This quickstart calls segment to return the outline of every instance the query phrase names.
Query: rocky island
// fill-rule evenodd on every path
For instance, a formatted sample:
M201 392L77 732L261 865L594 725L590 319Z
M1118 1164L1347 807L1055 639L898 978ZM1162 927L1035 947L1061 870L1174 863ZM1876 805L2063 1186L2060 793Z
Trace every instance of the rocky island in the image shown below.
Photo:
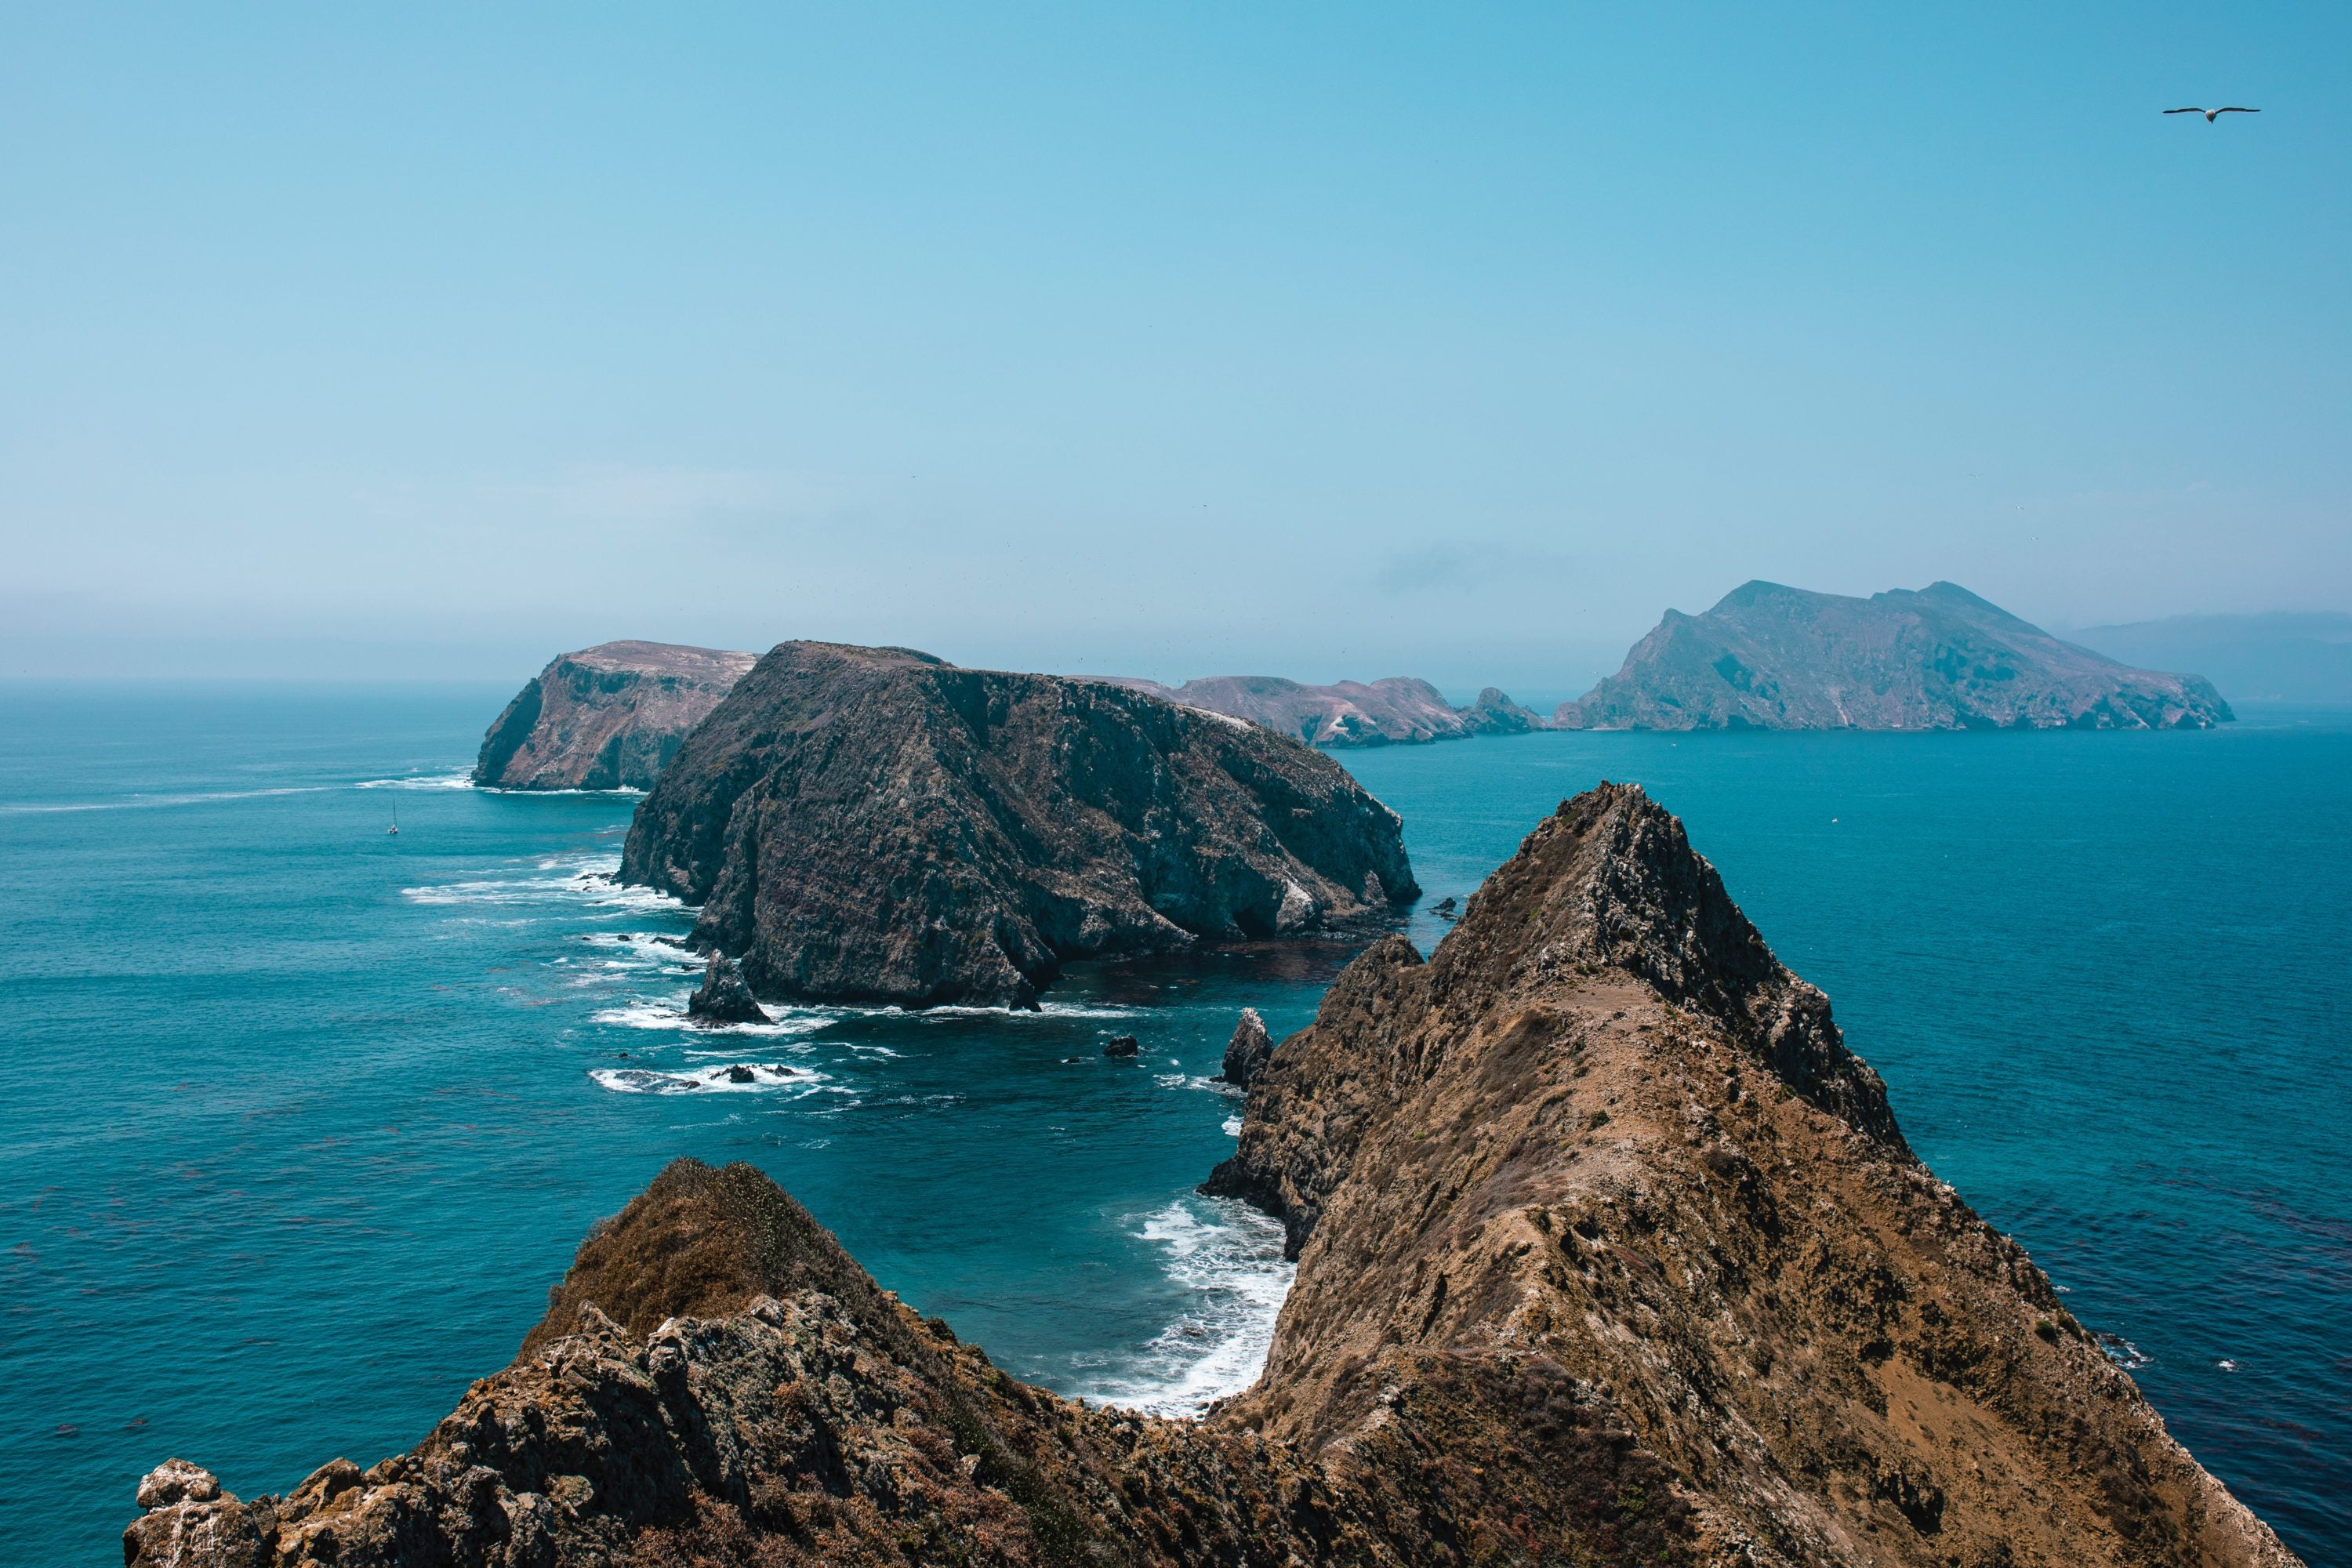
M1515 703L1501 690L1488 686L1467 708L1454 709L1438 689L1424 680L1404 677L1312 687L1274 676L1202 678L1171 688L1139 678L1115 678L1117 683L1181 704L1244 719L1317 746L1346 748L1424 742L1485 734L1519 733L1549 727L1543 717Z
M1781 966L1673 818L1634 788L1602 785L1539 824L1426 962L1402 938L1372 947L1339 977L1311 1027L1282 1042L1253 1077L1238 1152L1214 1179L1284 1216L1299 1265L1260 1382L1197 1421L1149 1418L1072 1402L1004 1376L981 1351L881 1289L807 1213L754 1168L677 1162L585 1242L512 1364L475 1385L416 1448L366 1468L334 1459L286 1495L239 1501L198 1467L173 1460L146 1478L124 1545L130 1568L835 1564L1640 1564L2287 1567L2294 1557L2180 1447L2017 1245L1988 1226L1906 1148L1876 1074L1845 1048L1823 995Z
M2210 727L2233 716L2211 683L2197 676L2144 671L2064 642L1949 582L1855 599L1759 582L1747 583L1700 616L1672 611L1630 651L1622 669L1553 715L1557 728L1616 730L1794 729L1936 730L2013 728L2173 729Z
M686 738L757 659L751 654L638 641L618 641L557 657L513 699L487 731L472 778L477 786L517 790L601 790L649 788Z
M1419 895L1395 816L1331 760L1292 738L1104 681L963 669L911 650L792 641L765 655L693 733L636 810L624 849L621 878L702 906L693 942L734 957L753 994L793 1000L1031 1006L1067 959L1170 952L1205 939L1267 938L1387 910Z

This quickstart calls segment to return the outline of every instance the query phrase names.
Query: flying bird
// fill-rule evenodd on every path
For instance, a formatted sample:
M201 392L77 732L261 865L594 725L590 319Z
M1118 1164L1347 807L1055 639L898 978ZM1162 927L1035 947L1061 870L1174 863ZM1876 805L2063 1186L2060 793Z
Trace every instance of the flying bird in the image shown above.
M2198 113L2204 115L2209 123L2213 123L2219 115L2224 113L2256 113L2262 111L2258 109L2231 106L2208 110L2198 107L2188 107L2167 110L2164 114Z

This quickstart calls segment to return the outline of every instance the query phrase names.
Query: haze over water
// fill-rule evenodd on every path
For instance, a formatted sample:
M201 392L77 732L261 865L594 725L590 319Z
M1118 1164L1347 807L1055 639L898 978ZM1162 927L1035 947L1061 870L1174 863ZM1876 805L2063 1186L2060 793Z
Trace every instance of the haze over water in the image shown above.
M137 1475L172 1453L209 1465L240 1495L286 1489L337 1452L365 1463L413 1444L475 1378L505 1363L583 1232L677 1154L756 1163L810 1206L880 1279L1021 1375L1095 1397L1178 1412L1250 1381L1288 1277L1271 1223L1191 1191L1228 1148L1238 1100L1209 1080L1239 1007L1257 1005L1277 1037L1307 1022L1341 952L1313 948L1072 973L1039 1016L793 1011L772 1028L703 1036L678 1024L690 969L652 937L688 926L675 903L608 885L630 797L483 795L461 777L502 689L0 689L0 988L11 1091L0 1100L1 1529L26 1562L110 1559ZM1937 1172L2034 1253L2195 1453L2314 1563L2352 1553L2352 1199L2347 1024L2352 1013L2352 715L2257 711L2221 731L2172 735L1543 735L1339 754L1404 821L1426 900L1465 895L1558 800L1604 777L1637 780L1679 815L1783 960L1829 992L1851 1044L1885 1074L1906 1135ZM1100 1058L1110 1033L1143 1039L1136 1063ZM1425 912L1410 928L1425 949L1444 929Z

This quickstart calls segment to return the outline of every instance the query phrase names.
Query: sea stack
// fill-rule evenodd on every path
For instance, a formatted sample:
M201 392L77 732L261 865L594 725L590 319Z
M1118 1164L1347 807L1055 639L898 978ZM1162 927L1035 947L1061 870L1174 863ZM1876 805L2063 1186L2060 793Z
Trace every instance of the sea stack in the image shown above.
M571 1564L1192 1564L1679 1563L1714 1567L2291 1568L2294 1556L2183 1448L2030 1261L1906 1149L1877 1075L1845 1047L1824 997L1778 963L1675 820L1633 787L1601 785L1540 823L1427 961L1399 937L1367 950L1255 1079L1237 1154L1219 1177L1289 1221L1299 1264L1258 1384L1197 1421L1145 1418L1028 1387L884 1290L800 1206L755 1169L678 1161L585 1243L512 1365L476 1384L416 1448L365 1469L335 1459L285 1497L240 1501L177 1461L150 1479L124 1542L128 1568Z
M772 649L695 731L634 816L620 876L702 906L695 942L733 955L760 996L810 1001L1031 1007L1066 959L1162 952L1204 940L1283 936L1380 913L1418 896L1397 818L1326 755L1249 723L1176 705L1108 682L959 668L913 650L796 642Z
M513 699L486 733L472 779L478 786L520 790L648 789L688 735L755 662L753 654L622 640L557 657Z
M716 1025L773 1022L761 1007L733 961L715 951L709 955L702 983L688 999L688 1016L700 1022Z
M1810 592L1759 581L1741 585L1700 616L1672 611L1631 650L1621 670L1554 714L1555 728L1603 730L1836 729L1908 731L1974 729L2197 729L2229 721L2234 715L2210 682L2200 677L2137 669L2056 637L1949 582L1860 598Z
M1222 1079L1228 1083L1245 1089L1254 1080L1273 1053L1274 1046L1260 1015L1255 1008L1244 1008L1223 1053Z

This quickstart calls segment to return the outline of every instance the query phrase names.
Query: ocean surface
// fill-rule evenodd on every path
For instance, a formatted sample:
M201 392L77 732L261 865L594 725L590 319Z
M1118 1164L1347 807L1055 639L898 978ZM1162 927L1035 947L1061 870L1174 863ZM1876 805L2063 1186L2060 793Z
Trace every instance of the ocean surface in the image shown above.
M1041 1015L814 1009L716 1036L681 1027L690 967L658 938L690 923L675 902L610 884L633 796L483 795L462 779L503 688L58 687L0 684L0 1531L12 1563L114 1563L137 1476L171 1454L208 1465L240 1496L286 1489L337 1453L364 1464L409 1446L520 1342L583 1232L678 1154L758 1163L804 1202L880 1279L1023 1376L1096 1399L1182 1413L1253 1379L1289 1276L1272 1222L1192 1190L1230 1146L1239 1100L1212 1079L1239 1008L1255 1005L1277 1036L1307 1022L1344 949L1265 949L1069 973ZM1637 780L1677 814L1784 960L1829 992L1851 1044L1884 1071L1911 1142L1981 1211L2031 1249L2195 1453L2315 1563L2352 1558L2352 714L2278 710L2192 735L1537 735L1339 754L1404 821L1426 900L1467 893L1559 799L1603 777ZM1099 1055L1116 1033L1144 1042L1132 1062ZM1417 914L1410 931L1426 948L1444 928Z

